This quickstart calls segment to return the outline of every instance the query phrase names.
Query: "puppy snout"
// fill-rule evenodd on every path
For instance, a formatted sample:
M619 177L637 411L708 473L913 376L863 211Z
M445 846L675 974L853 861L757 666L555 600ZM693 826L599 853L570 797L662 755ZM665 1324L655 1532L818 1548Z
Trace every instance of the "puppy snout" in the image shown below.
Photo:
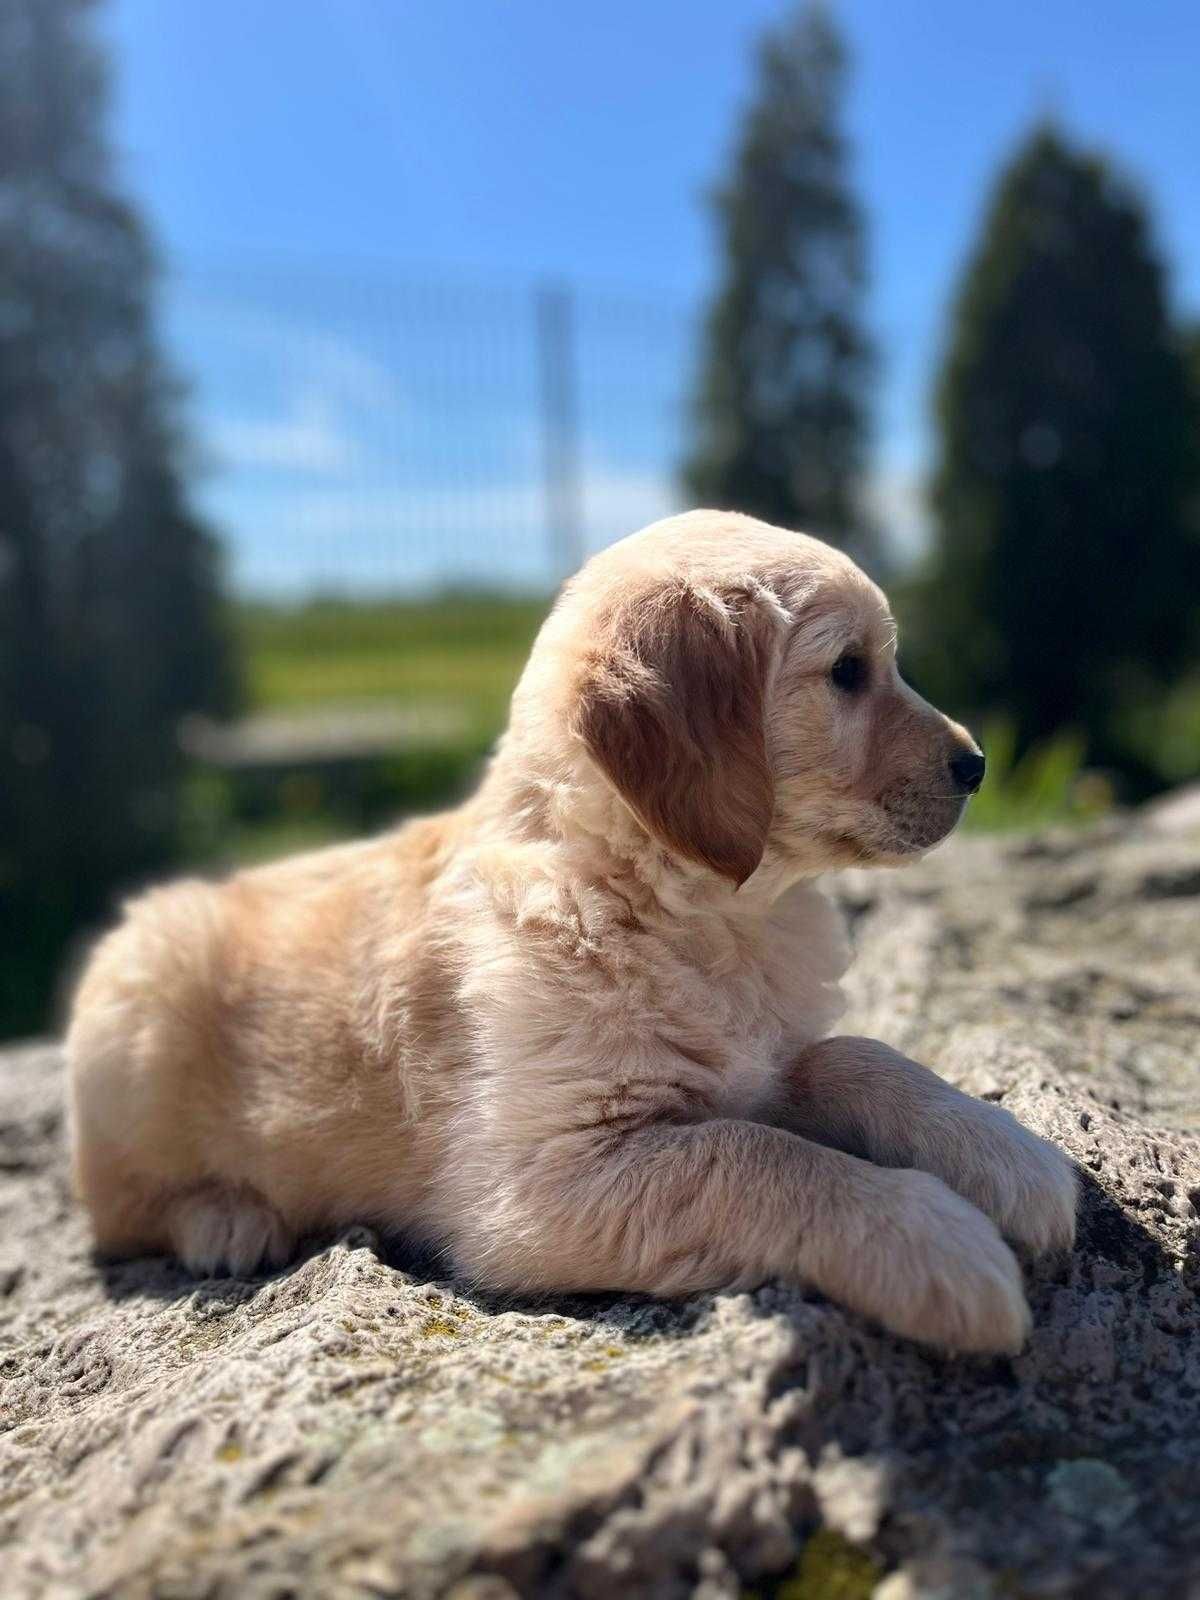
M949 760L948 766L952 781L956 789L963 794L971 795L977 791L982 783L985 771L985 759L983 753L976 751L969 751L958 754Z

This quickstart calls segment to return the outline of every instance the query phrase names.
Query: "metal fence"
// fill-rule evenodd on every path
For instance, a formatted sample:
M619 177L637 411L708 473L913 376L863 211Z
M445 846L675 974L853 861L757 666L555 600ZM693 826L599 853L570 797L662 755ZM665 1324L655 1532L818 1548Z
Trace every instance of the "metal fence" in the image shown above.
M696 345L695 317L679 305L585 292L565 284L489 285L397 275L379 268L277 263L186 270L168 278L164 294L167 341L192 388L189 423L201 457L198 497L226 542L235 593L282 599L325 593L350 595L411 594L456 587L546 593L588 552L678 506L677 471L683 451Z

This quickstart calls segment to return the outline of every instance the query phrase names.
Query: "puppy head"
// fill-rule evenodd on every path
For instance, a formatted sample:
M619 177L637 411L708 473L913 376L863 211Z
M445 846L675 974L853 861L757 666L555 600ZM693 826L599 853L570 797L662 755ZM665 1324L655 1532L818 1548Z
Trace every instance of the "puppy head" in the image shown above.
M894 863L929 849L951 831L982 775L983 760L969 734L921 699L897 674L894 627L884 595L851 561L818 541L727 514L697 513L656 525L596 558L564 602L576 645L568 709L570 730L646 830L665 848L742 885L769 852L796 876L853 863Z

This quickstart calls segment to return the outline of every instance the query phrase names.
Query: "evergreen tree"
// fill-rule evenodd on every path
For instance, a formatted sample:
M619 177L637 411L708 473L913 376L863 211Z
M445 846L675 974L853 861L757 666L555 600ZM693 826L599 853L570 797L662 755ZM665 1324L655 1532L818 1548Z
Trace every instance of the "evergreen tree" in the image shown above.
M1074 148L1050 125L1037 128L1003 172L959 293L936 401L941 453L934 484L936 537L930 574L918 593L919 675L932 692L970 711L1001 708L1014 718L1020 748L1069 725L1085 733L1090 759L1125 767L1134 789L1153 784L1153 771L1135 761L1129 728L1189 655L1200 593L1200 550L1190 503L1195 490L1198 453L1185 343L1170 319L1164 275L1144 207L1102 158Z
M736 509L829 538L870 561L877 553L863 506L862 485L868 442L867 395L873 370L872 351L861 321L866 275L863 219L847 179L847 149L841 123L847 65L845 48L825 7L812 3L763 39L759 56L757 89L740 131L730 179L714 198L724 257L722 282L708 319L694 453L683 471L687 492L698 503Z
M182 713L227 705L232 687L221 627L215 544L187 507L176 393L157 351L149 306L154 266L137 217L112 186L103 134L106 77L91 31L88 0L0 0L0 1034L41 1024L55 968L69 937L106 910L110 891L166 861L174 844L178 768L176 725Z

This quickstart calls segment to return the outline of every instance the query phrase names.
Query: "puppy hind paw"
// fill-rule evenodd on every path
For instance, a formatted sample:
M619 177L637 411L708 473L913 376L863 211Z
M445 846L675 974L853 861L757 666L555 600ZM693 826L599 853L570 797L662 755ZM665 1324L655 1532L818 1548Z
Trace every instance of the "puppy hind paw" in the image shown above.
M168 1231L175 1252L191 1273L203 1277L226 1273L235 1276L248 1276L262 1266L277 1267L288 1261L295 1242L276 1211L252 1189L211 1184L176 1197L168 1207Z

